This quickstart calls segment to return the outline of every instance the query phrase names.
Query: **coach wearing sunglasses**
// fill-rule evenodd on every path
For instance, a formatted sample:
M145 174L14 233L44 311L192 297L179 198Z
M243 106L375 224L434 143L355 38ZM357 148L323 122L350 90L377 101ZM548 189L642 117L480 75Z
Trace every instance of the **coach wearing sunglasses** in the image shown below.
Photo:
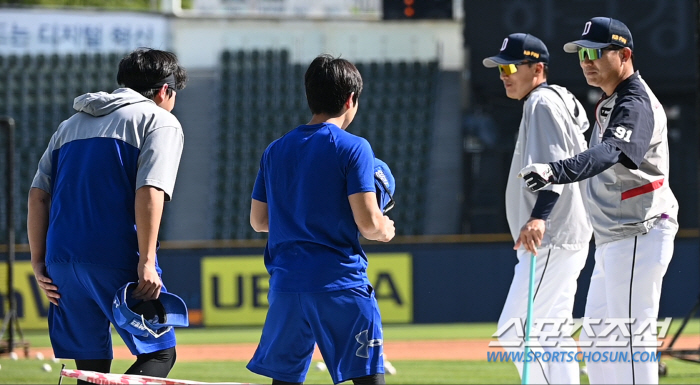
M583 133L590 127L583 107L566 88L547 84L549 57L548 49L541 40L529 34L515 33L505 38L498 55L483 59L484 66L498 69L505 92L508 98L523 101L523 112L506 189L506 213L518 258L509 292L498 323L499 330L514 324L523 325L527 322L528 292L530 274L531 254L535 254L535 292L533 303L533 328L548 319L571 320L578 276L585 264L592 232L584 206L580 188L577 184L552 186L537 192L531 192L516 174L523 166L535 162L546 162L569 158L587 148ZM529 384L579 384L579 366L574 360L539 360L529 365ZM570 333L566 333L570 325L558 325L563 333L549 342L556 340L556 345L533 349L534 353L560 357L573 356L576 352ZM507 351L523 354L522 338L511 328L499 335L499 340ZM523 371L523 362L515 362L521 376Z
M677 230L678 203L669 186L669 158L666 115L661 104L633 66L633 40L629 29L620 21L605 17L596 17L585 23L581 39L565 44L564 51L578 54L581 68L589 85L602 88L603 94L595 109L596 122L590 141L590 149L574 157L560 161L526 166L521 172L531 189L538 190L550 184L564 184L590 178L587 184L586 196L596 242L595 264L587 298L584 321L590 320L592 334L584 325L580 338L583 354L591 358L606 352L618 359L613 362L592 359L587 362L590 384L658 384L656 329L662 281L673 254L674 240ZM612 323L630 319L623 327L614 327L609 335L605 333ZM611 347L610 340L618 343Z

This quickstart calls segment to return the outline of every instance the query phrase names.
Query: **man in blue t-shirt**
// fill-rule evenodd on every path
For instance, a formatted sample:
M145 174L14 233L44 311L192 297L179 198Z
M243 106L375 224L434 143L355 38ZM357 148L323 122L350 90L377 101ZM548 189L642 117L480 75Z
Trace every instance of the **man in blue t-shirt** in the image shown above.
M113 356L110 323L137 359L126 373L162 377L167 376L175 361L175 336L172 330L160 336L137 336L118 326L112 311L112 302L118 289L129 282L139 281L132 295L138 300L155 300L165 291L156 257L157 239L164 203L171 199L183 146L183 130L178 120L170 111L174 108L177 91L184 88L188 76L173 53L151 49L139 49L124 57L119 64L117 81L122 87L111 93L101 92L84 94L74 100L75 114L59 125L41 159L29 193L27 222L32 266L38 284L51 302L48 315L49 333L55 357L75 360L77 369L109 373Z
M269 308L259 345L247 368L253 372L272 378L274 384L303 383L310 364L315 342L319 347L335 384L351 379L355 384L384 384L381 320L373 289L366 275L368 260L359 243L359 234L370 240L389 242L395 235L394 222L382 213L377 203L374 174L374 154L367 140L344 131L355 117L363 84L358 68L346 60L321 54L312 62L304 75L308 104L313 115L309 123L300 126L270 144L263 154L252 195L250 223L257 232L270 232L263 259L270 276Z

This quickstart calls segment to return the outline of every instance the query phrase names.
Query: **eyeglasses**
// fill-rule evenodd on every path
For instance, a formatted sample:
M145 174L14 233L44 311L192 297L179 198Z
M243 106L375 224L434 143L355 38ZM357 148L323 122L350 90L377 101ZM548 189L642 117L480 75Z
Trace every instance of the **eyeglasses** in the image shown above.
M587 56L590 61L596 60L602 57L602 53L603 49L598 49L579 47L578 50L579 59L581 62L585 61L585 60Z
M587 56L590 61L596 60L602 57L603 51L610 50L619 50L624 47L612 46L607 47L598 49L579 47L578 50L579 58L581 62L585 61Z
M506 65L498 65L499 72L500 74L511 75L517 72L517 66L514 64L510 64Z
M517 72L518 71L517 66L526 64L530 64L528 61L516 64L498 65L499 72L502 76L504 74L509 76Z
M375 185L379 186L383 193L389 196L389 202L383 207L381 207L381 199L380 194L377 194L377 200L379 204L383 214L385 214L389 211L394 208L395 202L391 193L390 192L388 184L375 172L374 177L376 182Z

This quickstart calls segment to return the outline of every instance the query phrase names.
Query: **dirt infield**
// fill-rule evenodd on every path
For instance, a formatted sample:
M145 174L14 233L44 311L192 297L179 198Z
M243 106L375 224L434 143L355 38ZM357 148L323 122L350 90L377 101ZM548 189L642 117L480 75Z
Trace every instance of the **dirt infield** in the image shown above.
M443 361L452 360L486 360L486 353L501 348L489 348L488 343L494 340L488 339L468 339L463 340L448 340L402 341L386 342L383 350L388 360L439 360ZM187 361L191 362L204 361L248 361L253 354L257 345L248 343L244 344L178 345L177 350L178 361ZM700 336L689 336L679 338L674 345L674 349L698 349L700 345ZM134 358L125 347L115 347L114 352L115 359L123 359L130 360ZM49 348L31 348L31 355L42 352L45 357L52 357L54 352ZM314 360L321 360L320 354L317 349L314 354ZM671 339L667 339L663 346L667 346Z

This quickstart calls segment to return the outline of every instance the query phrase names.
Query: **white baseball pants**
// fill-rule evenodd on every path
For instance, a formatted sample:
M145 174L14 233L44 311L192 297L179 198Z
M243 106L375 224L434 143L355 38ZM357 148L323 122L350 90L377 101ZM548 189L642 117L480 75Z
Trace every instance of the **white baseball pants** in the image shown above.
M559 319L571 322L578 277L585 264L588 253L588 246L580 250L539 249L536 259L533 310L534 325L537 325L538 319ZM530 253L522 249L517 251L518 260L508 295L498 322L499 330L516 318L524 326L526 321L529 290ZM576 361L554 360L537 360L529 363L529 384L580 384L579 366ZM570 327L564 326L560 336L556 338L548 337L547 342L555 342L555 346L531 348L533 352L548 353L552 356L556 353L559 357L576 353L575 343L570 335ZM499 336L499 342L506 344L515 340L523 341L514 328L510 328L507 332ZM524 344L518 347L503 347L507 352L520 353L524 352ZM522 378L523 362L514 362ZM560 346L563 342L569 347Z
M658 362L654 360L642 360L657 352L656 346L646 346L656 342L656 322L658 315L662 280L673 255L674 241L678 226L672 220L662 219L646 234L607 243L596 248L594 269L587 298L584 321L603 319L602 323L593 328L595 335L589 335L582 329L580 337L581 351L589 354L609 352L610 357L616 357L615 362L599 360L591 360L586 363L591 384L658 384ZM614 327L609 335L604 335L614 319L628 319L628 327ZM609 341L614 338L624 342L624 346L610 347ZM587 341L593 342L591 347L584 346ZM642 337L637 341L633 341L636 334Z

